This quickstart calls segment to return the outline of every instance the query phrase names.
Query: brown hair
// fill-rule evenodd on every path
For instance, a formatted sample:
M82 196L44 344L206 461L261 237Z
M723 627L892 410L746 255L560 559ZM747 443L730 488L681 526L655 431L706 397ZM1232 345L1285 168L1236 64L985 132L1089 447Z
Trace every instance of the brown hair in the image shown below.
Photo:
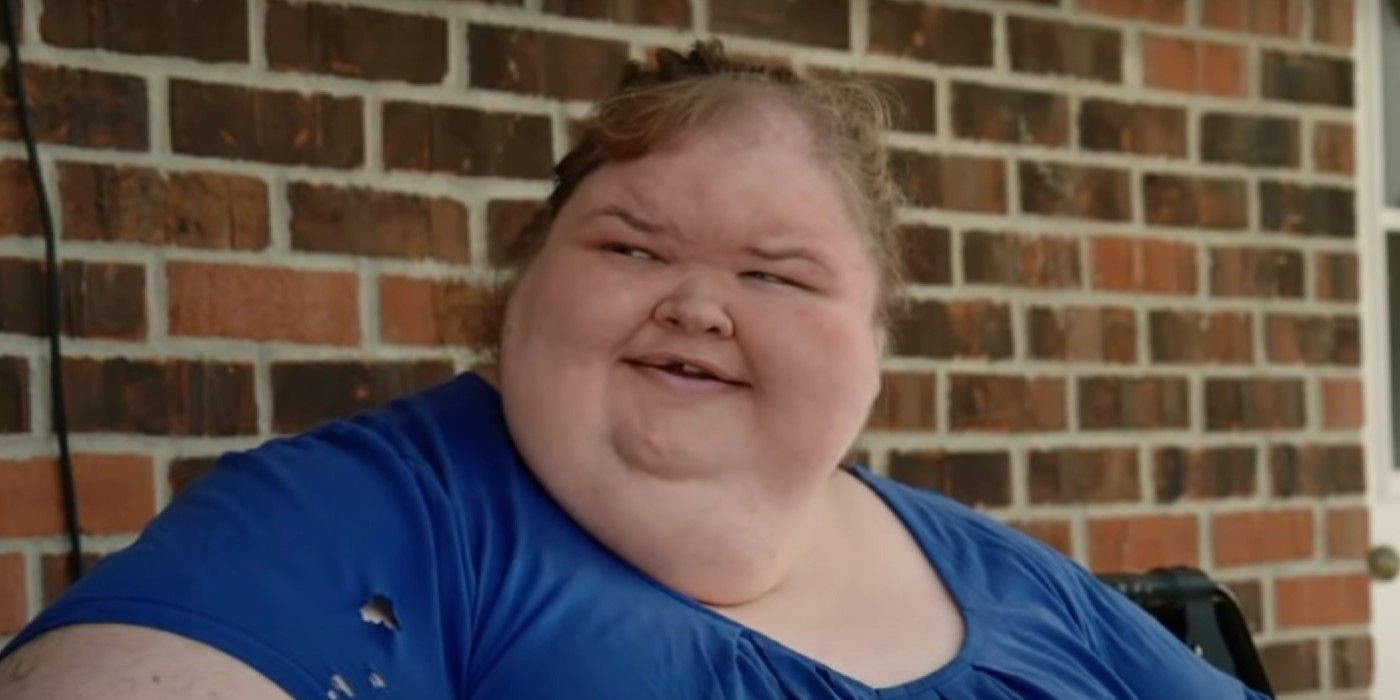
M903 198L892 177L882 134L890 125L890 103L871 86L856 81L802 76L785 67L728 59L719 41L696 42L686 55L666 48L657 51L654 64L627 63L618 92L600 102L582 127L578 142L554 168L554 188L545 205L518 234L506 256L511 267L523 273L542 247L553 221L582 180L604 163L644 156L670 137L711 122L719 115L759 97L777 97L794 109L813 130L817 154L841 183L856 224L864 231L868 250L879 271L880 302L876 312L876 324L884 331L903 302L903 250L895 219ZM502 289L491 340L499 341L499 325L509 288Z

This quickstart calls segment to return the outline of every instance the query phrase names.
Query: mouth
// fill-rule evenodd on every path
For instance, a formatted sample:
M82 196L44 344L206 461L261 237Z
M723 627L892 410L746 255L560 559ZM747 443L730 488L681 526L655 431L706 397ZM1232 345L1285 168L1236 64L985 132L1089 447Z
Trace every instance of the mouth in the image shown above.
M698 360L671 356L649 356L645 357L624 359L625 363L636 368L655 371L691 382L709 382L738 387L750 387L748 383L731 377L706 362Z

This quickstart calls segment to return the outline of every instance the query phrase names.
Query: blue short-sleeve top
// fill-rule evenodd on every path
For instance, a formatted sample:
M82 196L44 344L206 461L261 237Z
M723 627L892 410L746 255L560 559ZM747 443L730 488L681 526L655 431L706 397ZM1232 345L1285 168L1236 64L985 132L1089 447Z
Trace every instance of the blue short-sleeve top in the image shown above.
M705 607L620 560L577 525L545 492L522 462L505 428L498 392L478 376L467 374L387 407L223 457L214 472L182 493L129 548L108 557L12 640L4 654L46 630L77 623L116 622L158 628L206 643L243 661L297 698L505 698L517 700L556 698L799 698L1160 698L1263 698L1201 661L1142 611L1073 563L1038 542L940 495L914 489L856 467L851 471L893 510L924 550L962 611L966 629L965 643L951 662L927 676L894 687L872 688Z

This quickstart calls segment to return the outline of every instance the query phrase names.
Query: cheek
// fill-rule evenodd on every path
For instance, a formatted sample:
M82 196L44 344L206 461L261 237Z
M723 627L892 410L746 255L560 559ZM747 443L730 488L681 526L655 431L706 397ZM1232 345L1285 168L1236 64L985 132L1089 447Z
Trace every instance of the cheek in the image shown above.
M751 349L756 372L771 378L790 397L809 406L825 404L829 409L841 405L851 406L853 411L863 413L878 391L879 373L879 353L876 333L868 318L863 314L815 308L811 309L790 309L783 313L767 315L767 321L755 324L756 339Z

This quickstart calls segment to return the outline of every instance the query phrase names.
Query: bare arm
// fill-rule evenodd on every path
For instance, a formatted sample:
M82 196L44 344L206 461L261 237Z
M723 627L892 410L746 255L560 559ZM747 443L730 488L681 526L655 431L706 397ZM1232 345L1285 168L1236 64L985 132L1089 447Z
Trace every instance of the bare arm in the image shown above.
M46 700L50 698L133 700L169 700L189 698L211 698L284 700L291 697L262 675L235 658L206 645L178 635L146 627L118 624L81 624L56 629L31 640L0 663L0 697L9 700Z

